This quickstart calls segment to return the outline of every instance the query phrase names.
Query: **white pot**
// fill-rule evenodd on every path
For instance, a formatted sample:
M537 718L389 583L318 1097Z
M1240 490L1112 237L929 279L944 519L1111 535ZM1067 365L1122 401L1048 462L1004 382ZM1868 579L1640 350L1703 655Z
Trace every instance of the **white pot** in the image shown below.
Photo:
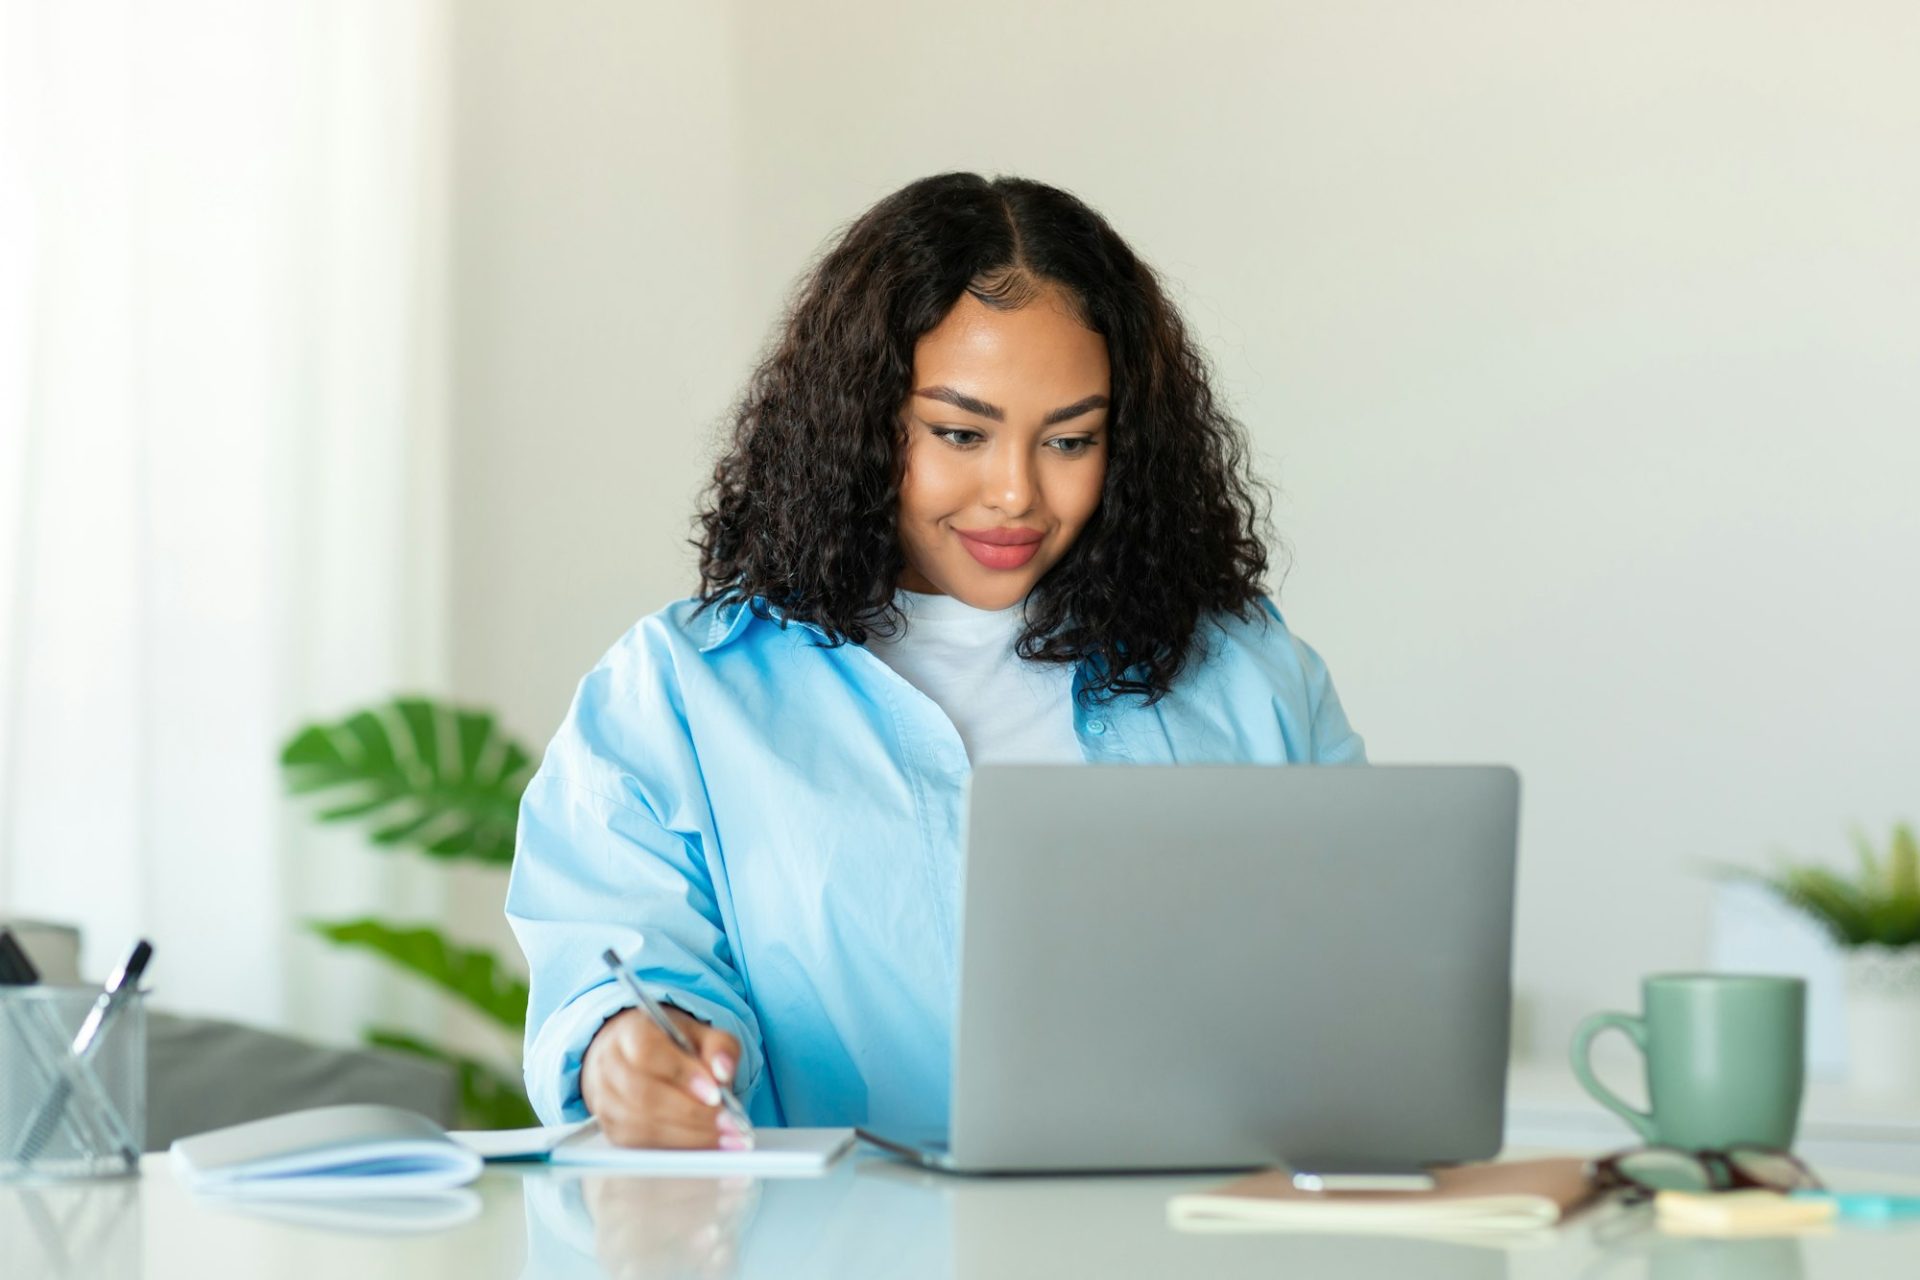
M1847 1011L1849 1083L1860 1093L1881 1096L1909 1096L1920 1094L1920 946L1895 949L1874 945L1849 951Z

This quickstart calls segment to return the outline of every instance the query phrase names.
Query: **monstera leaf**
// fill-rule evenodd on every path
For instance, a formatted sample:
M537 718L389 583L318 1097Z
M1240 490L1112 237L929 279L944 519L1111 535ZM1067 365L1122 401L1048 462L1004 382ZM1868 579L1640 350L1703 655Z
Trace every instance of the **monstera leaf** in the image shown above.
M519 800L535 766L528 752L499 729L492 715L482 711L455 708L416 698L403 698L353 714L338 722L309 725L286 744L281 755L282 774L292 794L321 796L327 803L315 816L325 822L360 820L370 825L369 838L378 846L408 845L435 857L468 859L503 865L511 862Z
M315 931L336 943L371 950L461 1000L516 1034L524 1027L529 990L526 983L504 969L489 951L458 947L431 928L398 928L372 918L313 925Z
M318 821L363 823L375 846L413 848L438 859L466 859L501 867L512 862L518 803L535 765L528 752L501 731L489 713L440 705L420 698L401 698L351 714L338 722L309 725L287 742L280 755L284 781L292 794L319 796ZM367 918L311 925L317 933L340 945L372 952L480 1011L515 1041L523 1035L529 987L487 951L459 946L432 928L400 926ZM480 1128L519 1127L533 1123L533 1112L515 1080L488 1063L443 1049L400 1030L374 1029L366 1032L369 1042L446 1063L458 1077L464 1124Z

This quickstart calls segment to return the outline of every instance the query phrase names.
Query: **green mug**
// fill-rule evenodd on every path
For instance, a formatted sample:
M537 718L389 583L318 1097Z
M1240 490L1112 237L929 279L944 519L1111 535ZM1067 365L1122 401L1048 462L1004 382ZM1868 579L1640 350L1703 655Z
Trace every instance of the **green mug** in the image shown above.
M1745 1144L1790 1150L1795 1136L1804 1083L1806 985L1804 979L1780 976L1722 974L1669 974L1643 979L1643 1014L1597 1013L1583 1020L1574 1034L1571 1056L1574 1073L1587 1092L1633 1127L1647 1143L1694 1149L1722 1149ZM1608 1029L1622 1030L1644 1055L1650 1110L1643 1112L1629 1106L1596 1078L1589 1062L1592 1040Z

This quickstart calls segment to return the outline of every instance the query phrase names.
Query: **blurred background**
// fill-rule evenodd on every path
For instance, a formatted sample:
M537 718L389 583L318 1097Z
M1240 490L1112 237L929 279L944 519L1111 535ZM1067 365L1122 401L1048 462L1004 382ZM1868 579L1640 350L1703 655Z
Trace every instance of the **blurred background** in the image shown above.
M0 913L81 924L88 972L103 972L139 931L156 939L155 989L169 1004L344 1043L375 1019L513 1054L409 974L316 937L305 921L367 915L419 922L519 963L501 917L502 868L379 850L286 798L277 757L297 729L406 692L488 709L537 757L585 669L636 619L695 587L689 525L726 414L797 277L847 221L905 181L951 168L1032 176L1079 193L1165 275L1274 487L1285 571L1270 584L1291 626L1321 650L1375 762L1512 762L1525 779L1517 956L1521 1049L1555 1055L1580 1014L1634 1004L1641 973L1710 964L1720 903L1708 864L1843 860L1850 822L1877 833L1920 810L1920 162L1920 10L1906 3L1226 2L751 3L746 0L176 0L168 4L0 0Z

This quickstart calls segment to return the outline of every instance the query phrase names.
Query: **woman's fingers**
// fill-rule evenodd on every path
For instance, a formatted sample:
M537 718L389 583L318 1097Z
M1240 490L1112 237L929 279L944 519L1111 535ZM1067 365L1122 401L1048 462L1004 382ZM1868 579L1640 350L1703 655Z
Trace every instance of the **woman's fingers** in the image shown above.
M719 1107L721 1100L721 1088L710 1067L706 1065L707 1055L692 1056L681 1049L656 1028L649 1026L653 1034L644 1044L644 1057L639 1064L645 1074L673 1085L708 1107ZM680 1019L684 1031L693 1020L684 1017ZM701 1041L694 1039L697 1051Z
M707 1106L716 1106L719 1102L718 1087L710 1070L680 1049L640 1010L627 1010L616 1016L602 1029L602 1035L613 1034L616 1053L641 1077L666 1081L678 1087ZM667 1012L690 1035L707 1030L703 1024L676 1010Z
M677 1088L659 1080L634 1074L614 1085L600 1099L596 1113L609 1139L619 1145L675 1147L715 1147L722 1133L716 1109L705 1106Z
M721 1107L721 1072L731 1077L738 1068L738 1041L677 1010L668 1011L699 1052L699 1059L685 1053L639 1010L626 1010L605 1023L590 1044L582 1069L582 1097L611 1141L623 1146L712 1147L738 1134L738 1128Z
M704 1121L711 1127L718 1109L701 1101L677 1084L635 1071L630 1071L615 1083L610 1091L616 1103L629 1109L657 1115L663 1123L678 1125L694 1125Z
M692 1123L675 1123L658 1112L621 1107L601 1117L601 1128L610 1142L619 1146L682 1149L711 1149L719 1146L722 1134L710 1118Z
M738 1041L730 1034L712 1026L689 1019L693 1026L689 1037L697 1048L699 1060L711 1077L722 1087L731 1086L737 1073L741 1051Z

